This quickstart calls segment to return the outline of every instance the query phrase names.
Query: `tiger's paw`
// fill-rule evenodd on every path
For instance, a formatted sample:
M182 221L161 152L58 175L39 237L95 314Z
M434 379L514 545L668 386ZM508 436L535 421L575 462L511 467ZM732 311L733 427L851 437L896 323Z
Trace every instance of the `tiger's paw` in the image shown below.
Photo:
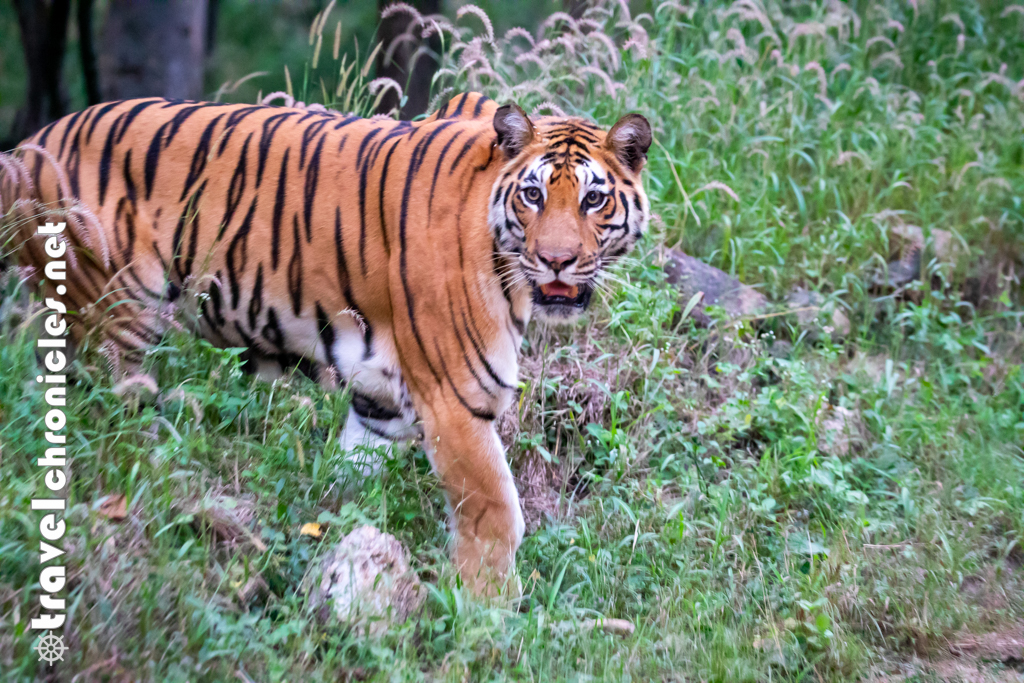
M515 564L515 554L524 534L524 524L518 505L505 513L503 506L493 505L487 507L481 517L491 523L486 526L488 532L486 537L476 535L463 530L456 533L453 550L453 560L464 585L474 594L481 597L499 597L515 600L522 596L522 588Z

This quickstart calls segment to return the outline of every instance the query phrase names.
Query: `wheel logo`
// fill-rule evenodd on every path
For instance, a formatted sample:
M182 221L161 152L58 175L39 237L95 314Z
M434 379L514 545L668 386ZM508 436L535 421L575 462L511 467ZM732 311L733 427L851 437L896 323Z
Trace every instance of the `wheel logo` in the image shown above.
M40 638L34 648L39 654L39 661L46 661L51 667L55 661L63 661L63 654L68 648L64 645L62 636L54 636L50 632Z

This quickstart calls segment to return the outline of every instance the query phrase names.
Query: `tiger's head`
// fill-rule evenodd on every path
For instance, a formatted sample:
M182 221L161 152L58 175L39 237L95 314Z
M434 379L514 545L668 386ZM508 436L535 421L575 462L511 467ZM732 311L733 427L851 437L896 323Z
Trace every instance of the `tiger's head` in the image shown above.
M526 284L531 288L534 315L549 322L571 321L587 308L594 290L608 266L631 249L649 223L649 204L639 179L652 138L650 123L640 114L626 114L607 133L583 119L546 117L532 121L518 105L508 104L496 110L493 123L506 163L492 190L489 219L499 252L508 260L515 261Z

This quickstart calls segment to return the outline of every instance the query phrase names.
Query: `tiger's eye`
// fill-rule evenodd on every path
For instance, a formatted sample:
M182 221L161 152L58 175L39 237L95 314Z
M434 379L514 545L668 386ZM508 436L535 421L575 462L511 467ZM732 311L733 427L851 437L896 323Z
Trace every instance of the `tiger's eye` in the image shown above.
M524 195L527 201L532 203L536 203L540 201L542 197L542 194L539 188L535 187L529 187L524 189Z
M601 205L604 201L605 195L595 190L591 190L585 197L584 201L587 208L593 208Z

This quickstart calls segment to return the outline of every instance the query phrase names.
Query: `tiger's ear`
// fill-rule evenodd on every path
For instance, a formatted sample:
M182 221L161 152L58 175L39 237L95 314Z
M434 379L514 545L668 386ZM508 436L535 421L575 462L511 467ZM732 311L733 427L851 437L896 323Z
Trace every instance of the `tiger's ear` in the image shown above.
M497 144L504 152L508 160L515 157L534 139L535 131L532 123L523 110L517 104L509 103L496 110L492 124L497 134Z
M604 146L615 155L618 159L635 173L641 169L646 158L646 154L652 142L652 132L649 122L644 116L637 114L627 114L618 121L607 134Z

